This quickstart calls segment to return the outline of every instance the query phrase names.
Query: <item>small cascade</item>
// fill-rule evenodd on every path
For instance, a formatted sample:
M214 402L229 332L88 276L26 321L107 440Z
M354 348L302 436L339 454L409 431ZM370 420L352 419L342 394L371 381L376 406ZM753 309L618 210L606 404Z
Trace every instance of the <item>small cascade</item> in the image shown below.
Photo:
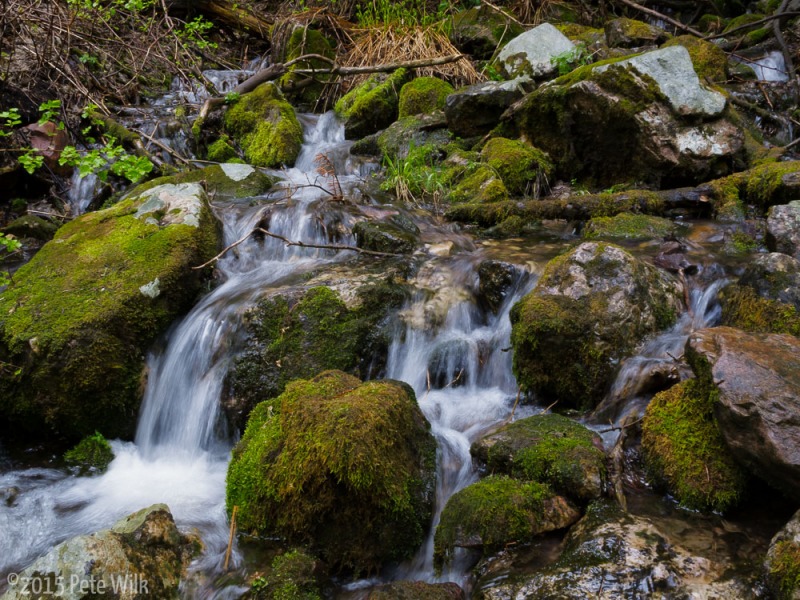
M90 173L82 178L78 169L75 169L72 175L68 195L68 201L72 216L75 217L85 213L97 193L99 179L96 174Z
M761 57L755 58L746 58L739 61L745 63L753 69L758 80L769 82L785 82L789 80L783 54L779 50L774 50Z

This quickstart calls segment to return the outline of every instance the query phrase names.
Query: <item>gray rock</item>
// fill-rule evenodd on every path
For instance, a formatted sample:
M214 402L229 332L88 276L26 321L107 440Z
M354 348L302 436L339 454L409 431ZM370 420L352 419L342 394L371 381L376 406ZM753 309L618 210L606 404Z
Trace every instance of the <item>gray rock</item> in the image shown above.
M641 21L625 18L620 18L607 21L604 27L606 39L608 46L615 48L620 47L630 48L651 45L657 45L667 40L670 36L664 30Z
M475 7L461 11L453 15L450 39L460 52L471 55L474 60L488 60L493 56L498 46L523 33L524 29L519 25L499 11L485 5Z
M72 600L109 596L123 600L142 598L177 599L180 580L195 550L191 540L179 532L166 505L157 504L122 519L111 528L99 531L90 535L78 536L60 544L41 557L20 573L18 584L9 586L1 600L21 600L32 597L31 592L41 589L55 592L42 597Z
M485 260L479 265L478 272L479 281L478 294L478 300L492 312L497 314L515 283L520 279L521 271L513 264L495 260Z
M161 184L144 192L139 197L141 203L135 216L139 219L154 223L162 227L175 224L184 224L199 228L201 211L208 200L203 187L198 183Z
M697 331L690 336L686 351L697 354L709 363L712 377L719 391L715 412L719 428L734 457L752 473L762 478L775 487L783 490L796 499L800 499L800 391L800 339L792 335L752 334L728 327L719 327Z
M774 252L758 255L748 264L738 283L751 287L763 298L794 305L800 312L800 261L783 253Z
M501 51L498 56L498 60L510 76L515 77L541 78L554 74L557 69L551 60L557 56L575 50L575 45L564 35L549 23L544 23L512 39Z
M452 140L452 134L446 127L444 112L437 110L429 114L409 116L399 119L393 123L377 136L377 145L381 154L395 158L406 158L412 146L418 148L424 145L432 145L442 148Z
M462 137L472 137L486 134L497 125L503 112L515 102L524 96L524 91L520 82L516 80L501 82L492 81L475 84L458 90L447 97L444 110L448 128L456 135Z
M772 539L764 564L764 574L766 582L775 597L787 600L800 600L800 587L796 581L795 574L798 567L797 558L800 554L800 511L797 511L790 520Z
M773 206L768 213L767 226L767 243L770 250L786 254L800 260L800 200L795 200L785 205Z
M726 105L726 99L722 94L707 89L701 85L687 49L682 46L671 46L612 64L620 66L629 65L641 73L653 77L661 91L668 99L673 110L680 115L687 116L713 117L722 113ZM610 65L604 65L594 68L598 73L608 69Z

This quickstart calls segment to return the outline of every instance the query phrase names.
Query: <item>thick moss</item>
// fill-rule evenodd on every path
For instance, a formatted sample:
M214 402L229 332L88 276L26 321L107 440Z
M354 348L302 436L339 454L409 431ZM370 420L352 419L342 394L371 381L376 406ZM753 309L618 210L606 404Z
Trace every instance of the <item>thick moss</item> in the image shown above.
M618 18L610 21L605 24L605 32L608 45L612 47L638 47L661 43L671 37L667 32L653 25L638 20L626 18Z
M508 18L499 11L484 5L457 12L453 17L450 39L459 50L479 60L488 60L494 55L499 47L525 31L520 24Z
M399 118L425 113L429 113L435 110L444 108L445 100L447 96L454 92L453 86L446 82L435 77L419 77L405 84L401 89L399 97Z
M273 186L278 179L268 175L255 168L235 163L225 163L221 165L214 165L201 169L187 170L174 175L160 177L149 181L136 187L127 197L133 197L160 185L166 184L201 183L211 198L218 199L242 198L264 194ZM234 177L227 175L226 170L231 173Z
M690 35L682 35L668 41L661 47L666 47L678 45L684 46L688 51L696 72L701 81L707 79L713 82L724 82L727 78L727 57L724 51L714 44Z
M453 203L489 203L502 202L508 199L508 191L496 172L486 165L480 165L462 179L456 186L452 188L448 196L449 201Z
M595 444L596 434L573 420L556 414L530 416L505 426L485 439L473 444L471 452L491 473L507 473L517 478L549 484L557 492L575 499L588 500L599 497L602 492L602 481L605 476L605 455Z
M594 217L586 225L583 231L583 239L645 239L660 238L674 232L677 225L669 219L646 215L629 213L625 212L611 217Z
M129 436L133 431L141 395L144 354L152 342L178 315L189 308L200 289L203 273L190 268L204 262L217 253L218 229L200 189L202 200L198 227L185 224L160 225L136 216L141 200L133 196L111 208L83 215L60 228L53 240L45 245L28 264L16 271L13 283L0 296L0 361L20 367L19 374L4 371L0 376L0 409L7 425L40 431L43 425L73 439L99 431L110 437Z
M339 371L327 371L310 380L299 380L289 384L281 396L259 404L253 412L241 442L236 447L228 470L226 503L229 511L237 505L240 529L264 535L278 535L291 542L308 544L333 566L361 573L376 571L385 561L405 559L415 552L422 541L431 516L435 473L435 441L409 387L396 381L375 381L362 384L358 379Z
M303 132L294 110L274 84L264 83L251 92L242 96L235 104L228 109L224 117L225 127L242 149L248 161L253 165L272 168L293 165L302 144Z
M207 160L215 162L224 163L228 162L232 159L238 158L238 153L231 143L230 138L224 134L209 146L206 153Z
M326 69L331 67L330 63L320 59L313 58L296 63L290 67L288 72L279 80L279 84L284 92L296 102L311 110L315 105L320 96L326 82L331 79L331 75L319 75L311 85L304 85L296 89L299 83L305 80L308 76L295 73L296 70ZM335 59L335 51L329 40L319 31L308 27L296 26L287 42L285 56L283 62L289 62L303 55L315 54L332 59Z
M800 589L800 545L791 540L784 540L776 543L770 565L769 580L774 583L780 600L791 600L797 597L797 593Z
M64 454L65 463L78 467L82 473L91 471L96 472L104 472L114 457L114 455L110 445L103 435L97 432L84 438L73 448Z
M724 511L738 504L746 482L746 476L733 459L716 424L713 412L718 393L710 378L710 369L699 364L703 360L696 357L694 366L699 378L685 381L657 394L647 407L642 427L642 447L648 469L657 480L662 481L680 503L690 508L704 510Z
M46 241L52 239L58 228L54 223L33 215L26 215L16 219L3 228L3 233L13 235L18 238L22 238L27 237Z
M721 324L756 333L786 333L800 337L800 317L795 306L774 300L760 297L754 289L748 286L736 285L731 285L722 290L719 295L722 308Z
M334 109L337 115L345 121L345 132L348 139L364 137L386 127L395 121L398 116L399 94L404 84L410 80L410 72L402 67L383 80L377 76L372 77L343 96L336 104Z
M271 566L263 576L256 577L251 584L251 593L250 598L254 600L321 600L318 581L315 575L316 563L314 558L301 550L294 549L276 557L272 562Z
M481 159L499 174L508 192L514 196L536 191L547 184L548 179L552 174L553 166L547 154L536 148L518 140L511 140L503 138L491 138L481 151Z
M746 212L746 205L753 205L762 210L776 204L787 203L797 195L797 174L800 170L800 161L787 161L785 162L766 162L748 170L715 180L708 184L714 197L714 210L719 218L742 219Z
M546 485L534 482L525 482L501 475L492 475L459 491L448 500L435 533L434 560L440 565L447 562L457 546L478 543L486 550L498 549L509 543L528 541L540 532L540 523L546 500L554 495Z

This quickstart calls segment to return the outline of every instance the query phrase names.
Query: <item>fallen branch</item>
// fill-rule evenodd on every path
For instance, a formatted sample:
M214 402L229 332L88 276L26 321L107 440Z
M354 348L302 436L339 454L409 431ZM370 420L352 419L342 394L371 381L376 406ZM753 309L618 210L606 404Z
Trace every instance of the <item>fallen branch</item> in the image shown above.
M786 12L779 14L773 14L759 20L748 23L723 32L705 36L701 39L710 40L729 36L740 31L747 30L783 17L789 17L800 16L800 12Z
M782 34L781 27L781 18L785 16L785 12L789 4L790 0L783 0L781 4L775 13L776 18L773 22L773 31L774 35L783 55L788 79L789 78L795 101L798 99L798 90L797 79L795 75L795 69L791 53Z
M631 7L639 11L669 23L677 28L692 34L700 38L704 37L703 33L668 16L655 10L644 7L630 0L619 0L621 3Z

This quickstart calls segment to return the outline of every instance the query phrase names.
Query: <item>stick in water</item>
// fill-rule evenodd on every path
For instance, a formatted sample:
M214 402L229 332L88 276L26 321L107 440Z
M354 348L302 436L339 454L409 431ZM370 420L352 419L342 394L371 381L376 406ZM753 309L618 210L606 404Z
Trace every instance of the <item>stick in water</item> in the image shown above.
M234 506L232 512L230 530L229 540L224 560L223 571L227 572L229 564L236 527L236 517L238 509L238 506Z

